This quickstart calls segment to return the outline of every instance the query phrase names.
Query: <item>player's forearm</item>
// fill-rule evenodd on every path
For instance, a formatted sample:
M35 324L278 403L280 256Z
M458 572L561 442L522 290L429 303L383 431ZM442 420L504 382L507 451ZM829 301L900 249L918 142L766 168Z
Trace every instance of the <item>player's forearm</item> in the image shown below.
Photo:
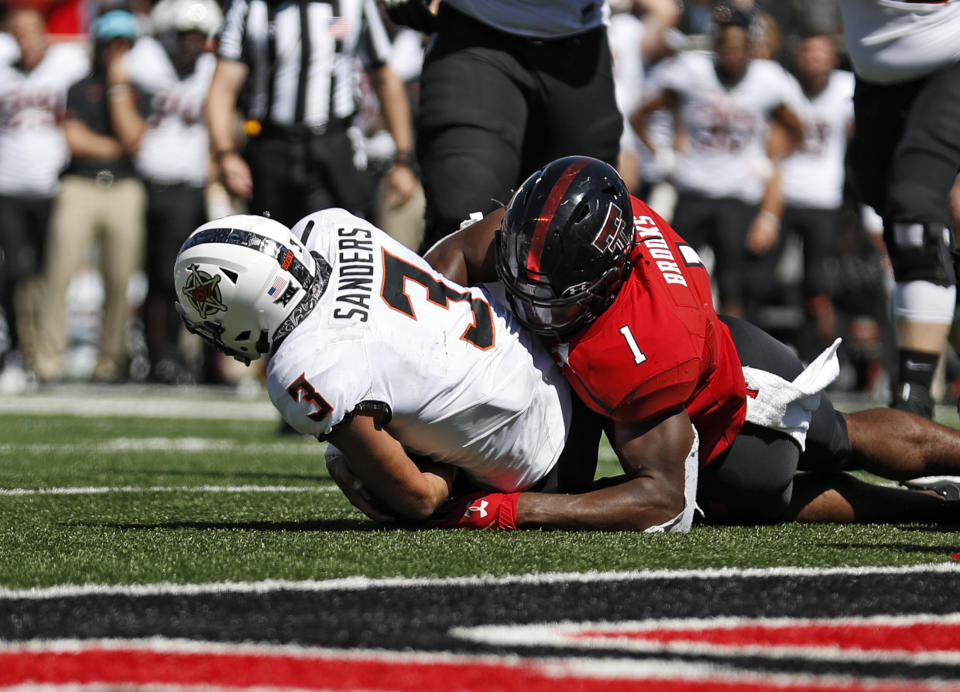
M64 131L70 153L75 158L81 158L111 160L123 156L124 152L119 140L114 137L107 136L96 133L81 121L69 120L64 123Z
M134 99L135 95L133 87L126 83L120 83L108 87L108 95L111 119L115 135L126 153L131 155L136 154L139 149L142 138L147 129L147 124L137 110Z
M518 528L551 528L642 531L669 522L682 512L684 505L682 493L673 492L662 484L648 477L638 477L619 485L578 495L562 495L539 493L521 493L518 499L516 522Z

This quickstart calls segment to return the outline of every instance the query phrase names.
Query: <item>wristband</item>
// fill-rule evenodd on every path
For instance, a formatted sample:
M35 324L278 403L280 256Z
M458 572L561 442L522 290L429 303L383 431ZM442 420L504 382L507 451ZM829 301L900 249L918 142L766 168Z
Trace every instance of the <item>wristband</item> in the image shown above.
M780 225L780 217L776 214L772 212L765 210L759 211L758 217L767 220L774 225L775 228L779 229Z
M398 150L395 154L393 160L393 165L411 166L413 161L413 154L412 150L407 149L405 150Z
M129 83L120 82L107 88L106 92L108 97L112 99L122 96L130 91L132 87Z

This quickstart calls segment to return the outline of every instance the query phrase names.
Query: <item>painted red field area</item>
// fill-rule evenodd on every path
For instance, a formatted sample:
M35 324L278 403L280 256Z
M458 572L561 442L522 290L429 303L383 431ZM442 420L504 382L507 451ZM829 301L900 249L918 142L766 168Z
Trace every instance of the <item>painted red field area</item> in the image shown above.
M743 622L734 624L694 623L680 628L665 624L633 629L620 627L613 629L588 629L572 635L578 640L621 640L669 645L673 644L721 647L731 649L745 648L784 647L898 654L943 652L960 653L960 623L954 619L947 622L928 619L919 621L913 620L891 622L846 620L778 622Z
M216 688L251 688L437 692L452 690L487 692L553 692L559 689L567 691L614 692L636 690L657 690L663 692L757 692L774 689L789 692L893 692L960 689L940 684L865 681L849 679L814 680L806 676L765 677L722 674L693 676L665 669L653 674L638 665L635 675L621 662L587 663L564 660L517 660L492 658L446 657L447 661L427 656L351 656L267 653L198 652L91 646L75 650L47 650L37 646L0 652L0 686L38 685L67 686L79 685L158 686L208 686Z

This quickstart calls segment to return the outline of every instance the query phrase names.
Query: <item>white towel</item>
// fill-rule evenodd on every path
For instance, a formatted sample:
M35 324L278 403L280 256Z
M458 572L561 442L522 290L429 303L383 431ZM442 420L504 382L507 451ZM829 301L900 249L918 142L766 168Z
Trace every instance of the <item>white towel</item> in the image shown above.
M748 391L746 419L750 423L785 432L799 442L801 450L805 450L805 440L813 413L820 406L821 392L839 375L839 363L836 353L841 342L839 338L812 362L791 383L773 373L745 366L742 368Z

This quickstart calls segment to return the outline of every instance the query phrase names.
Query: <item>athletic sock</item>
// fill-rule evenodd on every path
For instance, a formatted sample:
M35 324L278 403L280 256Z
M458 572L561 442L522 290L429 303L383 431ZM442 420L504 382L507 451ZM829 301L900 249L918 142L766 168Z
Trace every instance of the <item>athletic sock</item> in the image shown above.
M901 349L899 353L898 376L893 394L892 407L913 412L928 418L932 418L933 410L933 401L930 391L935 370L940 354L905 349Z

